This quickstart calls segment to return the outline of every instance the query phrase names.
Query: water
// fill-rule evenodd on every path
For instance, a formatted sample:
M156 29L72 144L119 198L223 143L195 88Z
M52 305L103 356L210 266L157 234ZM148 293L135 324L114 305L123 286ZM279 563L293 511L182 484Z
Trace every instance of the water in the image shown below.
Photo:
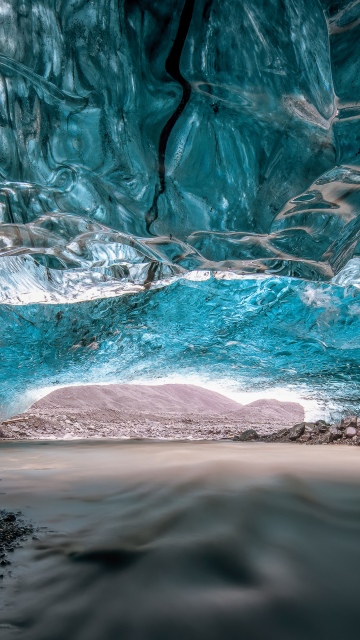
M14 580L6 579L7 606L1 611L2 637L7 640L117 640L121 638L143 640L244 638L251 640L266 637L297 640L357 638L360 620L358 597L360 585L360 478L357 448L299 447L254 444L124 443L106 441L102 443L4 444L0 452L2 487L1 503L7 508L19 508L39 526L47 526L54 533L40 533L40 542L32 542L14 557Z

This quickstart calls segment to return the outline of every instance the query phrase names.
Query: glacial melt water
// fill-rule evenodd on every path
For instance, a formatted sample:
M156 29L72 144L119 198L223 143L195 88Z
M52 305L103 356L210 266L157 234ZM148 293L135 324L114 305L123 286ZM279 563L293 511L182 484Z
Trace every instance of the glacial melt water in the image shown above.
M359 636L360 497L358 451L356 447L302 447L253 443L106 442L6 443L0 448L2 506L21 509L25 517L39 527L36 538L11 555L13 576L4 575L0 596L0 627L2 640L177 640L259 639L274 638L281 640L357 640Z
M170 0L166 2L142 0L3 0L0 9L0 400L2 416L24 407L24 391L57 384L157 378L177 373L202 375L204 380L227 378L243 389L289 386L339 410L356 406L359 391L360 181L360 83L359 62L360 2L344 0Z

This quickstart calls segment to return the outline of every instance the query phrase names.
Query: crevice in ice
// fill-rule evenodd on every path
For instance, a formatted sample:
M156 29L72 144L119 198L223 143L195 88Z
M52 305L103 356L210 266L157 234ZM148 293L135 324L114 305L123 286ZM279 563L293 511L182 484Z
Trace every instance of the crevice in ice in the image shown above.
M171 77L181 85L182 89L182 97L178 106L165 125L160 135L158 150L158 167L159 183L155 188L154 200L151 207L146 216L146 229L150 234L150 227L154 223L158 216L158 201L160 196L165 193L166 185L166 151L169 138L173 129L189 102L192 90L191 83L188 82L182 74L180 68L180 62L184 46L188 33L194 8L195 0L186 0L182 11L176 36L170 52L166 60L165 68Z

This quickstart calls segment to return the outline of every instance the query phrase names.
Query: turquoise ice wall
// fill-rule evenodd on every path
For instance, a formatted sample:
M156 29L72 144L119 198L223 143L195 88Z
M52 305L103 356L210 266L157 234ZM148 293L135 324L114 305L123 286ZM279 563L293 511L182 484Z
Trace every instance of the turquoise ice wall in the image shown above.
M0 397L3 415L16 410L25 390L59 383L166 376L171 373L196 373L209 378L229 377L240 386L299 386L320 399L335 398L344 408L356 405L359 379L360 195L360 67L359 59L360 3L356 1L306 0L20 0L3 0L0 9Z

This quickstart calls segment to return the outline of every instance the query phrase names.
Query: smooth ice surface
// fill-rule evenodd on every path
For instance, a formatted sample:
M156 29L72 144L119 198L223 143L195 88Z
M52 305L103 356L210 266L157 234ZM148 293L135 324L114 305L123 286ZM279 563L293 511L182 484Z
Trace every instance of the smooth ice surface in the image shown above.
M357 396L358 368L360 193L360 81L358 47L360 31L360 3L356 0L100 0L2 0L0 7L0 241L1 395L5 413L14 410L25 387L66 382L165 376L175 372L202 373L208 378L230 376L241 386L298 384L323 397L332 397L336 390L345 407Z

